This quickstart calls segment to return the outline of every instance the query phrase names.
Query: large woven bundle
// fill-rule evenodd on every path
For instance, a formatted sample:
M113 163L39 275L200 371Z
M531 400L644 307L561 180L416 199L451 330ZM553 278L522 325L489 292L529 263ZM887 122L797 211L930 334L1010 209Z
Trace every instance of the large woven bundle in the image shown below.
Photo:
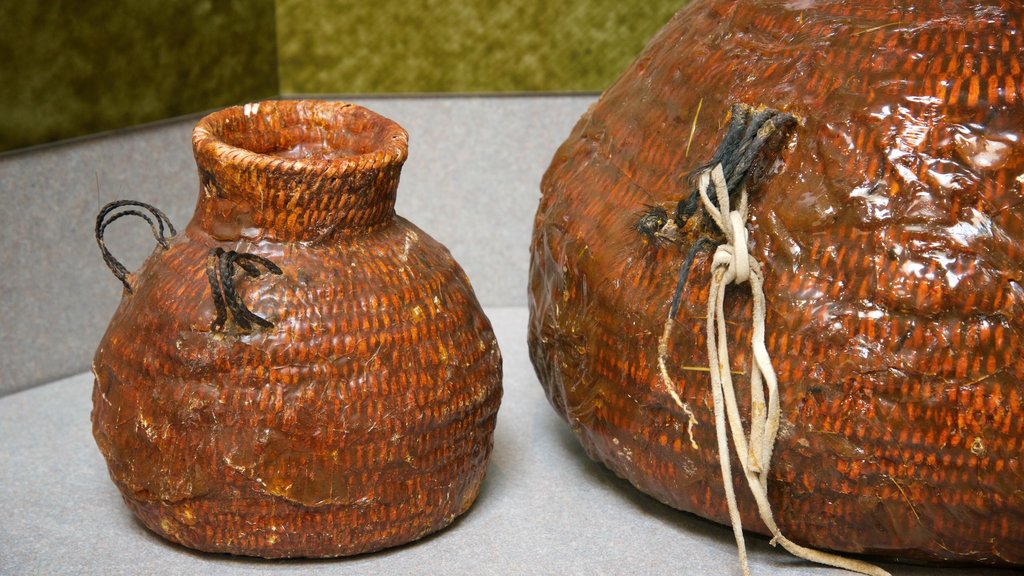
M697 0L678 14L582 119L556 155L546 175L532 244L530 351L547 395L591 455L647 493L674 507L728 523L709 370L708 298L715 245L727 241L694 194L705 168L739 161L729 137L756 141L743 127L765 111L775 114L775 143L766 137L733 184L749 193L748 252L764 274L766 346L778 378L780 424L767 478L767 496L781 532L795 542L821 548L931 561L1024 565L1024 365L1021 335L1024 328L1024 192L1024 74L1024 10L1018 2L916 1L898 3L794 0ZM751 427L751 289L726 288L724 316L732 375L745 430ZM744 528L769 533L732 454L732 479ZM673 293L687 271L677 311L671 315ZM660 374L659 343L666 374Z

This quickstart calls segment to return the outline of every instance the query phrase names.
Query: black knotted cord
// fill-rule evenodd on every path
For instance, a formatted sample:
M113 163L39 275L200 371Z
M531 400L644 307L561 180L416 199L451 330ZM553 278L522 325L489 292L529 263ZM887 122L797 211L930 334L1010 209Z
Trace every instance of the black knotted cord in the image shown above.
M718 165L722 166L731 200L735 200L742 190L756 187L764 175L768 172L798 121L794 115L765 107L757 108L742 104L734 104L731 109L729 122L726 133L711 160L694 171L687 180L693 183L693 191L677 202L673 220L676 227L681 231L692 216L703 209L695 181L700 174ZM700 236L692 243L682 264L671 303L670 318L674 318L678 310L682 294L695 258L702 248L714 245L711 231L702 231ZM649 241L655 240L667 222L664 208L652 205L639 219L633 227ZM713 206L718 206L717 198L710 196Z
M234 283L235 266L239 268L249 277L256 278L262 274L261 267L267 272L277 275L283 274L281 268L268 259L256 255L224 250L218 247L211 250L208 260L207 274L216 310L216 317L211 326L211 332L224 331L229 315L235 326L244 334L253 331L253 324L261 328L272 328L274 324L250 311L241 300Z
M745 187L749 189L755 187L770 168L770 164L778 155L798 121L794 115L768 108L757 109L741 104L733 104L731 111L731 118L726 134L711 160L694 171L688 180L693 181L702 173L721 163L731 200L735 200ZM700 205L699 193L694 185L691 194L678 202L675 213L677 226L682 227L687 219L697 211ZM712 205L718 206L717 199L711 196Z

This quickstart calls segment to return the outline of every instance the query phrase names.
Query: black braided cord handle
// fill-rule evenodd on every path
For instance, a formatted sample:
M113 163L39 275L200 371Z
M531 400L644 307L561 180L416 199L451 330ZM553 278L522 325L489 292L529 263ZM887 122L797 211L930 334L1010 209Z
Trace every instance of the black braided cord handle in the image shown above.
M173 237L178 233L164 212L148 204L132 200L120 200L109 203L101 209L97 216L95 226L95 236L105 263L114 275L123 285L127 293L131 294L133 290L130 279L132 275L121 262L114 257L105 244L104 235L108 226L115 221L126 216L136 216L145 220L150 226L154 237L162 248L168 249L167 239ZM143 209L149 213L138 210L125 207L135 207Z

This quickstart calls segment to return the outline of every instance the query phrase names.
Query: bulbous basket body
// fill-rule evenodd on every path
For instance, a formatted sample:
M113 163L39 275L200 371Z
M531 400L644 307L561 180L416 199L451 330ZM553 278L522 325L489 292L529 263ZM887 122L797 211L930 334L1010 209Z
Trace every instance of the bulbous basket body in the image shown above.
M916 1L895 3L837 1L695 0L673 18L579 122L545 174L532 242L530 353L540 381L587 451L641 490L676 508L728 523L713 417L705 327L712 249L697 252L666 349L673 391L659 380L658 348L676 283L689 247L638 232L638 219L653 206L671 210L694 189L692 174L712 158L734 102L788 111L800 121L780 159L750 198L749 253L764 265L768 346L779 378L782 422L771 465L769 497L783 535L808 546L926 561L1024 565L1024 266L1024 196L1021 186L1024 163L1024 10L1018 2ZM736 288L728 293L729 344L742 415L749 414L750 293ZM733 456L732 468L744 527L767 533ZM673 392L692 409L694 424L672 399Z
M484 477L501 391L501 359L495 338L464 273L443 246L392 211L405 147L405 131L389 121L355 105L320 102L266 102L214 113L199 124L193 138L202 186L195 216L187 228L152 255L133 279L95 355L94 435L125 501L148 528L171 540L201 550L270 557L351 555L407 542L444 527L473 503ZM251 275L222 262L225 253L252 254L278 266L280 274ZM239 304L271 326L245 320Z

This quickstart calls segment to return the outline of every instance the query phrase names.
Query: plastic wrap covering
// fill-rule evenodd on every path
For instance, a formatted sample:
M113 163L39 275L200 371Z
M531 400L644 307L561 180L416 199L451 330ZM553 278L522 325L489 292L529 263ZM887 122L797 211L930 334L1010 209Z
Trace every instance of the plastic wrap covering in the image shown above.
M348 555L402 543L444 527L473 503L485 473L501 391L501 357L493 334L464 273L443 246L393 211L399 174L407 152L407 133L394 123L363 108L342 103L268 102L223 110L204 119L192 135L202 186L194 218L182 233L165 240L137 274L125 276L126 293L95 356L94 434L123 498L147 527L172 540L202 550L272 557Z
M588 453L645 492L672 506L722 522L728 521L718 458L704 335L713 244L695 249L692 265L683 261L700 238L716 240L705 211L685 207L695 188L693 174L712 159L728 132L733 103L785 111L799 120L775 155L761 157L757 183L750 184L749 253L764 265L768 347L779 379L782 421L771 465L769 497L783 534L814 547L919 560L1024 565L1024 286L1024 206L1023 9L1019 3L949 1L892 3L817 1L698 1L679 12L577 125L545 174L532 244L530 349L533 363L554 407L564 416ZM748 415L751 323L749 290L729 288L725 314L741 413ZM659 378L658 347L682 267L690 270L666 348L669 387ZM744 527L765 533L763 526L734 459L733 471Z

